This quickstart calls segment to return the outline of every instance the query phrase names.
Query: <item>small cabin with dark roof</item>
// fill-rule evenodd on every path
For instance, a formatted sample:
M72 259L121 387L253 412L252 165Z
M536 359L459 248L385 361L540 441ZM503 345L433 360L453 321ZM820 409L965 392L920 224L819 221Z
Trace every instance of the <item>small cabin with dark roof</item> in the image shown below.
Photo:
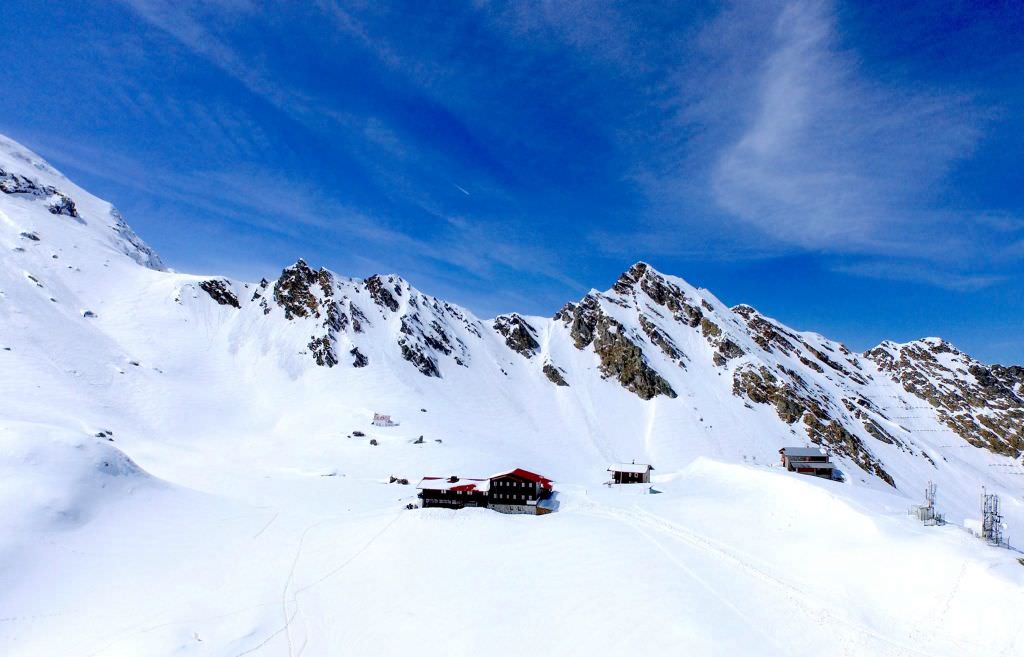
M818 448L786 447L779 450L781 457L782 465L789 471L831 479L835 478L836 468L829 460L827 455Z
M612 473L612 483L617 484L642 483L650 483L650 473L654 468L648 464L638 464L634 461L629 464L613 464L607 470Z

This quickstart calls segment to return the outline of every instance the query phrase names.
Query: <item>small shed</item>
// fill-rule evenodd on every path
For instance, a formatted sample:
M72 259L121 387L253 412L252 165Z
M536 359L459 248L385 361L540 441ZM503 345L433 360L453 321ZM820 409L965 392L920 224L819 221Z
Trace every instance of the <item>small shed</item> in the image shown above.
M379 427L391 427L398 426L398 423L392 420L391 416L387 414L374 413L372 424Z
M612 473L613 481L614 484L642 483L650 483L650 472L655 468L648 464L638 464L634 461L629 464L620 463L611 465L607 470Z
M785 447L779 450L782 464L788 471L831 479L835 478L836 467L828 460L828 456L818 448L792 447Z

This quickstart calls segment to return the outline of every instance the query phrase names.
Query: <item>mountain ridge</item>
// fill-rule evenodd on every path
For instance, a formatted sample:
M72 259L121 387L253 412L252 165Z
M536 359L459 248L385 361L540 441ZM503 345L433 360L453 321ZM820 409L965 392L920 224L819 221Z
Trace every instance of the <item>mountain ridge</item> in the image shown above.
M316 367L360 369L401 364L428 378L442 380L460 370L473 373L482 368L507 378L514 367L551 386L552 394L574 394L576 386L590 386L595 379L613 383L645 403L658 398L675 400L695 387L715 384L723 407L769 408L781 425L772 430L820 446L890 486L899 487L880 452L891 447L936 465L935 451L915 444L911 430L897 422L877 384L885 379L905 391L904 405L926 402L938 423L969 444L1016 460L1024 447L1024 380L1019 367L986 366L941 339L927 338L902 344L886 341L860 355L818 333L794 330L743 303L729 308L709 292L639 261L624 271L607 291L592 290L548 318L509 312L484 321L465 309L420 291L398 275L374 275L361 279L342 276L323 267L315 270L302 259L283 269L277 279L250 283L167 271L158 255L135 234L111 205L87 194L34 154L5 138L0 143L3 196L12 212L2 215L15 256L42 249L78 251L84 235L103 245L104 268L110 266L110 251L123 256L175 289L170 297L175 304L204 297L251 328L262 324L267 334L288 333L284 341ZM27 268L24 274L39 287L70 276L62 269L38 275ZM117 287L116 277L81 291L84 298ZM81 315L103 313L83 299ZM288 368L302 367L289 356Z
M888 656L1020 653L1012 618L1024 600L1020 555L992 547L960 530L978 517L979 492L999 494L1009 528L1024 524L1024 463L1019 454L1021 367L983 366L940 339L883 344L861 355L817 333L797 331L743 304L729 308L710 292L637 262L604 291L592 290L547 316L507 313L489 319L420 291L396 274L348 278L301 260L258 282L170 271L109 205L70 183L37 158L0 143L0 218L0 450L0 555L6 567L0 607L0 654L225 654L271 653L404 655L436 646L446 654L616 654L635 649L638 632L651 653L812 655L828 645L852 654ZM505 515L483 509L419 509L414 483L424 476L479 476L520 467L555 480L557 512L539 517ZM779 448L815 445L827 451L842 477L829 481L785 471L779 464ZM652 463L652 484L607 486L609 463ZM949 524L925 527L906 511L937 484L936 508ZM389 427L372 424L378 412L394 419Z

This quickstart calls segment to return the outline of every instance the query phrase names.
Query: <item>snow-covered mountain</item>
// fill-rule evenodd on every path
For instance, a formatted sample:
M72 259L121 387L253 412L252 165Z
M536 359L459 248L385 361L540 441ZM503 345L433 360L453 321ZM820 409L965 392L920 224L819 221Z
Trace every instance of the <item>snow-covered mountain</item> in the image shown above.
M0 565L29 564L0 593L0 644L5 654L43 654L84 640L95 654L244 654L248 649L300 652L292 633L300 594L332 574L327 551L362 554L361 539L322 538L305 584L294 579L308 533L348 512L345 529L377 538L376 514L392 515L413 492L384 484L390 475L479 474L520 466L552 476L566 496L555 536L539 534L540 520L424 510L407 530L405 547L372 557L409 560L377 583L402 589L376 596L369 608L412 614L381 622L410 623L425 637L439 637L452 620L418 606L431 597L411 582L410 562L422 566L418 545L473 559L445 541L426 519L452 520L451 530L496 540L518 527L531 550L553 551L554 566L581 578L588 568L606 569L612 582L665 577L660 565L632 572L631 544L594 555L579 535L614 521L700 550L710 570L740 566L708 590L776 581L762 600L777 605L798 591L797 618L834 621L851 654L918 654L882 629L895 615L949 625L933 637L917 637L924 654L969 654L975 646L1016 651L1021 637L997 636L988 643L963 643L974 616L1009 614L1004 605L1020 599L1024 569L961 533L926 538L901 515L931 480L939 485L941 509L954 524L975 516L981 487L1000 493L1011 528L1024 519L1024 368L983 365L938 338L878 346L861 354L815 333L793 330L745 305L729 308L709 292L639 262L604 292L593 290L548 318L511 314L488 319L420 291L395 274L353 279L300 261L257 283L170 272L113 208L75 185L32 152L0 136L0 445L0 473L7 485L0 515ZM856 567L836 580L846 592L794 584L844 567L826 557L837 551L858 559L929 554L929 567L964 567L941 615L909 592L893 606L867 590ZM395 653L408 647L384 632L337 621L361 638L353 643L310 635L335 613L359 614L358 605L320 600L302 632L324 654ZM641 498L657 511L602 489L607 463L632 459L653 463L667 495ZM815 444L828 449L844 474L843 484L797 478L773 467L783 446ZM111 580L123 604L104 596L104 615L75 616L104 575L82 571L117 564L101 554L146 555ZM260 560L292 562L285 582L262 576L258 568L222 578L215 571L266 534ZM732 527L711 543L688 522L711 523L716 514L749 527L779 554L771 558L734 549L750 537ZM205 596L181 583L183 552L196 548L202 586L230 588L229 597L212 596L191 626L187 611ZM711 649L713 636L689 626L656 632L653 642ZM500 643L503 631L477 631L431 654L462 654ZM132 617L142 584L158 587L172 611ZM455 560L428 581L453 596L470 594ZM722 627L738 623L733 655L759 644L734 602ZM588 610L612 628L648 608L633 599L634 610ZM835 610L859 595L871 601L856 624ZM371 431L367 422L376 410L394 415L401 427ZM32 595L60 573L75 585L51 596ZM995 603L970 611L979 582L997 592ZM807 513L845 547L804 533ZM514 586L478 564L477 586ZM805 654L804 648L773 641L758 654ZM660 589L672 611L702 602ZM583 619L566 620L570 637L594 636ZM251 600L273 599L284 626L275 632L273 614ZM903 585L926 588L927 569L911 571ZM606 645L582 641L579 654L603 654ZM531 642L533 653L572 654L569 642L553 652ZM564 550L582 550L580 565L566 564ZM963 572L994 571L965 586ZM807 631L768 614L758 620ZM138 538L148 532L164 537L159 547ZM737 497L735 509L719 508L726 495ZM871 544L858 553L849 542Z

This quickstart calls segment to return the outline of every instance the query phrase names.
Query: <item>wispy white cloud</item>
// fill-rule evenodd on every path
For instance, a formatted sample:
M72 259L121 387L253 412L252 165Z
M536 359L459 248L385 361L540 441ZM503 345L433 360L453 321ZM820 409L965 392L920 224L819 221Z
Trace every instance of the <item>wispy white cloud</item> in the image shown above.
M244 20L259 20L258 12L247 1L208 4L159 0L121 0L141 18L173 38L193 54L210 62L254 94L311 131L343 131L352 137L346 146L381 188L436 220L434 228L416 230L417 236L384 216L371 217L338 199L329 190L310 190L308 181L266 186L267 179L282 183L282 177L267 171L238 172L203 171L173 186L191 201L261 228L292 233L305 227L318 228L390 250L391 258L376 257L373 262L386 263L416 258L452 266L480 279L491 279L502 269L532 273L581 288L556 267L557 258L549 249L530 241L513 243L504 236L510 221L503 217L455 217L431 194L404 174L411 166L425 172L438 167L436 158L403 142L402 135L378 116L349 114L316 91L304 89L259 63L259 57L237 51L225 32L214 27ZM389 47L385 41L376 39L354 16L337 3L321 0L316 6L346 38L353 39L384 65L402 73L411 85L421 85L440 74L441 68L431 61L416 63ZM209 126L237 139L239 127L219 113L201 117ZM484 181L475 181L474 188L489 190L494 197L502 192Z
M723 209L769 236L796 246L835 252L895 253L936 245L920 239L957 218L949 213L927 210L936 186L956 161L969 155L982 134L982 115L963 94L887 86L867 79L859 69L856 54L840 48L833 5L825 0L793 0L783 4L769 31L769 55L751 81L755 86L754 111L739 136L720 151L711 178L715 200Z
M621 169L623 197L637 191L622 219L594 221L589 243L598 254L626 262L653 254L686 259L766 258L809 253L844 261L841 271L857 275L920 280L946 287L981 286L1003 280L998 268L1024 259L1019 233L1003 233L989 221L996 215L969 208L959 212L938 200L947 173L970 155L983 138L990 113L968 93L902 81L879 81L843 39L836 5L829 0L737 0L715 16L694 8L679 28L654 34L662 10L619 3L535 2L497 5L481 0L471 12L459 9L456 24L474 18L502 46L487 50L499 59L484 67L452 55L450 33L410 46L388 32L400 10L317 0L317 9L343 39L370 54L403 90L409 88L468 124L488 124L488 107L480 104L496 67L515 79L528 79L538 62L559 62L566 70L543 66L543 70L581 85L564 89L575 111L595 100L582 126L609 144L607 169ZM435 190L454 178L473 190L474 199L507 200L512 215L516 195L477 171L448 171L424 184L440 166L461 164L409 140L400 127L371 112L350 114L315 89L301 87L267 67L259 57L232 48L231 26L261 17L247 1L208 4L157 0L121 0L142 17L290 118L312 130L345 132L347 149L392 200L400 198L437 224L429 230L403 230L381 218L347 222L350 233L365 225L366 239L385 239L487 278L504 267L526 272L544 263L544 275L565 285L573 283L549 248L507 230L509 218L453 209ZM246 129L218 113L200 118L206 129L224 132L244 150ZM136 113L148 111L145 99L130 98ZM608 88L623 97L609 103Z
M888 281L896 280L923 283L959 292L973 292L1000 283L1008 281L1011 277L1007 274L981 273L936 268L926 261L907 259L889 258L883 259L867 258L858 260L834 262L831 268L834 271Z

